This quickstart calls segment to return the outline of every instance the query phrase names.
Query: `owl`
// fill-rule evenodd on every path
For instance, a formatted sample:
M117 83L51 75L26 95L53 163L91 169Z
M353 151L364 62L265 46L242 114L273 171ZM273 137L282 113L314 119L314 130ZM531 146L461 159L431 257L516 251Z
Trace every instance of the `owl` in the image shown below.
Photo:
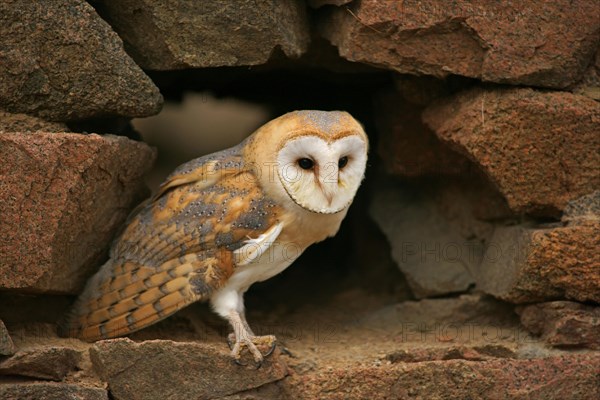
M230 337L233 358L239 363L243 348L249 351L258 365L274 348L276 339L273 335L255 336L246 320L243 295L253 283L265 280L283 271L309 246L336 234L363 179L367 160L368 139L361 125L347 112L295 111L268 122L237 146L193 160L178 167L160 187L156 194L136 208L128 218L125 228L112 245L109 259L89 281L60 327L63 335L94 341L129 334L164 319L193 302L208 300L216 313L230 322L233 331ZM257 345L266 345L270 350L263 356Z

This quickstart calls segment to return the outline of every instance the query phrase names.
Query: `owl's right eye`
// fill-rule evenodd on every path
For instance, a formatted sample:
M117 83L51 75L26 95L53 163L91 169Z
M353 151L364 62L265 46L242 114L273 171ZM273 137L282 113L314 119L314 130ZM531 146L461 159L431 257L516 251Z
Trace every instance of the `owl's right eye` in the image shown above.
M303 169L308 170L313 168L314 166L314 161L308 158L302 158L297 161L297 162L299 166Z

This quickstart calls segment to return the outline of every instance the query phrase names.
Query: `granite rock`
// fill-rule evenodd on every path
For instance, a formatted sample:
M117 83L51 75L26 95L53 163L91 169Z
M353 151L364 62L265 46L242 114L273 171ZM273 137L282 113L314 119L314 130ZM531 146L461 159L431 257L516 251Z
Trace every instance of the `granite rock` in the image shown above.
M289 57L297 58L307 50L309 39L308 20L304 4L293 0L272 1L238 0L229 0L216 2L188 0L128 0L116 2L103 0L102 4L110 23L123 39L128 53L144 68L156 70L227 66L242 66L264 64L278 48Z
M405 100L398 93L388 92L379 94L375 101L376 121L379 135L378 152L384 162L387 172L396 175L409 177L451 175L463 173L469 168L469 162L467 158L451 149L448 145L441 142L430 128L423 124L421 116L424 106L416 105Z
M0 109L0 132L35 132L39 131L52 132L70 132L70 130L65 123L47 121L36 117L25 114L16 114L5 112Z
M567 301L553 301L555 302L540 303L517 307L523 326L532 333L540 336L544 341L553 346L572 347L583 347L600 350L600 307Z
M485 237L477 237L476 232L483 236L488 235L488 230L481 226L470 213L469 206L452 208L453 215L442 212L434 199L422 190L406 185L406 187L381 188L374 196L370 206L370 213L387 237L392 249L392 257L406 277L411 290L417 298L421 298L465 291L475 282L470 271L478 265L483 253Z
M257 388L268 383L283 379L288 374L286 364L280 359L278 350L266 358L261 368L256 370L251 363L248 367L240 367L234 363L224 343L219 345L197 342L176 342L165 340L154 340L137 343L127 339L118 339L98 342L90 350L91 358L95 369L108 384L114 400L131 400L142 399L146 400L171 398L192 399L210 399L222 397L246 390Z
M68 383L40 382L31 382L21 383L6 383L0 384L0 398L7 400L38 400L42 399L47 400L108 400L108 394L105 389L94 387L86 387Z
M39 347L34 347L20 351L11 357L0 362L0 375L20 376L48 380L62 381L69 373L77 370L82 358L81 352L71 348L58 346L43 346Z
M14 354L17 350L3 321L0 319L0 357L5 356L10 356Z
M476 361L456 359L440 361L417 362L358 366L331 369L324 373L304 376L291 387L292 398L342 399L346 400L372 398L376 392L378 398L403 399L411 398L428 399L466 399L471 398L537 400L562 399L583 400L597 398L600 394L600 386L598 382L600 354L571 354L538 359L495 359Z
M0 203L0 231L4 239L0 243L0 288L23 292L78 293L87 278L104 259L110 242L131 208L148 193L142 178L152 165L156 153L148 146L122 137L60 133L0 133L0 140Z
M341 56L351 61L362 62L403 73L443 77L453 74L494 82L555 88L563 88L579 80L593 57L600 39L598 24L599 13L597 5L585 0L570 1L564 0L548 3L511 3L501 2L487 3L470 0L444 0L410 1L362 0L351 5L332 10L330 15L321 19L320 33L338 47Z
M56 121L76 120L95 117L114 116L141 117L158 113L162 104L162 97L157 87L124 51L122 41L106 22L101 19L87 2L82 0L47 0L43 2L24 0L5 0L0 3L0 87L0 109L16 113L25 113Z
M539 228L521 226L497 227L488 245L482 261L474 273L477 287L487 293L509 302L522 303L546 301L566 298L583 302L591 301L600 302L600 221L584 221L574 225Z
M441 141L470 159L482 171L505 198L511 210L517 213L526 213L536 216L559 218L561 212L569 201L596 190L600 185L600 140L598 129L600 122L600 103L586 97L564 92L542 92L529 89L504 89L492 90L472 89L431 105L423 112L423 120L434 131Z

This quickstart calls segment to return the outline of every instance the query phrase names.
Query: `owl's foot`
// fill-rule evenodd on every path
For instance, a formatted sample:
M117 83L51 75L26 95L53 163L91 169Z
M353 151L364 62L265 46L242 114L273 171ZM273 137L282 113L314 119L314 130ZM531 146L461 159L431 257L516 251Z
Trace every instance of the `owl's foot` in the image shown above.
M238 365L246 365L241 362L242 349L247 348L252 355L256 364L257 369L261 367L264 358L272 354L276 346L276 338L272 335L258 336L253 333L246 320L244 313L240 313L236 311L232 311L229 315L229 320L233 328L234 332L228 336L228 342L232 351L231 353L234 360ZM263 346L268 345L268 351L263 355L257 346Z
M254 358L257 370L262 366L264 358L272 354L276 347L276 337L273 335L257 336L253 335L247 336L242 336L238 339L233 333L229 335L228 340L231 350L231 354L236 364L244 366L247 365L241 362L242 349L247 348ZM269 349L264 354L259 350L258 346L265 346Z

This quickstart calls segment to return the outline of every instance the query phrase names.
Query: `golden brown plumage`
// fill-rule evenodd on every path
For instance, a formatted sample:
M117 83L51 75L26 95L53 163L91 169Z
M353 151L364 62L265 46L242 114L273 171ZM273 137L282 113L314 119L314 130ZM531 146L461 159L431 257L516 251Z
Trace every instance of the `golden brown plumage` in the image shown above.
M215 311L231 322L235 336L234 357L238 358L242 346L248 347L257 362L263 359L255 345L266 339L254 335L244 318L243 294L254 282L264 280L282 271L311 244L332 236L337 232L364 174L368 143L362 127L346 112L301 111L287 114L263 126L245 141L232 148L188 162L173 172L153 197L137 207L128 219L125 228L113 244L108 262L91 278L62 325L62 333L91 341L125 335L163 319L192 302L210 299ZM306 158L311 160L307 169ZM268 335L267 342L275 338Z
M242 246L245 239L258 236L275 223L280 208L266 199L256 183L254 172L245 168L236 149L215 159L207 158L193 161L181 167L162 185L155 196L135 211L126 228L113 245L110 259L90 281L68 317L67 334L91 341L128 334L165 318L192 302L204 299L221 286L233 272L233 251Z

